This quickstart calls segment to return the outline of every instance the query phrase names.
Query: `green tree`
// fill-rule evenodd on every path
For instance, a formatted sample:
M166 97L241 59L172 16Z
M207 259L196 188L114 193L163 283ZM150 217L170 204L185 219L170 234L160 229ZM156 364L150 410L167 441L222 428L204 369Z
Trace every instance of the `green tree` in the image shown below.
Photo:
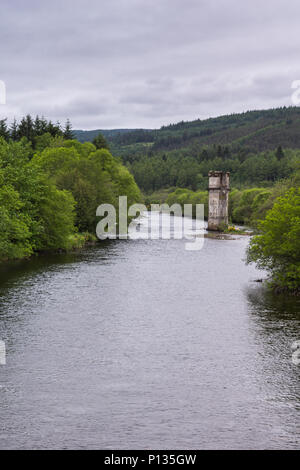
M53 249L67 249L70 245L70 238L75 232L74 220L75 216L75 202L71 193L57 189L46 173L30 159L31 153L31 146L25 141L7 143L0 138L0 260L26 257L37 251Z
M52 184L44 184L44 195L39 202L38 209L38 215L41 222L41 227L35 245L35 249L40 250L54 250L63 249L67 250L70 246L70 237L74 234L75 230L74 224L75 220L75 200L70 192L63 190L59 190Z
M280 145L277 149L276 154L276 156L279 161L283 159L285 156L285 155L281 146Z
M97 221L96 216L96 210L99 205L103 203L110 203L118 207L118 196L128 196L128 203L131 204L140 200L140 192L135 182L133 177L120 161L112 156L107 149L96 150L94 145L90 143L86 143L82 144L75 140L68 140L63 143L64 147L59 147L47 148L40 153L36 154L33 159L33 164L42 169L52 183L56 185L58 189L71 192L76 202L76 225L79 230L94 233Z
M0 120L0 137L5 138L3 139L8 140L10 136L10 134L7 125L7 119L4 119Z
M266 191L262 188L254 188L245 190L241 193L241 197L236 201L238 202L236 206L232 212L232 220L235 222L245 224L249 223L254 210L257 210L258 206L258 200L259 202L258 196Z
M10 127L10 136L13 141L17 141L18 139L18 125L16 120L15 117Z
M300 291L300 187L296 188L292 188L283 196L278 198L264 220L259 225L259 229L260 233L251 240L248 252L248 262L255 262L259 268L267 270L271 274L273 286L284 289Z
M20 139L24 137L26 137L29 141L33 142L35 137L34 124L31 116L27 115L26 117L22 118L22 119L18 127L18 138Z
M35 150L38 152L42 152L45 148L50 147L53 139L50 133L45 133L41 135L38 135L35 139Z
M0 174L0 182L2 178L2 184L0 184L0 256L0 260L19 258L25 257L31 255L33 251L32 246L30 241L32 234L29 227L31 221L29 215L22 211L24 204L21 200L20 194L10 185L3 185L3 171Z
M70 140L74 139L74 134L72 130L72 126L70 121L71 120L67 119L64 129L63 136L66 140Z
M106 140L102 134L100 132L95 138L93 141L93 143L97 149L105 149L109 150L109 146Z

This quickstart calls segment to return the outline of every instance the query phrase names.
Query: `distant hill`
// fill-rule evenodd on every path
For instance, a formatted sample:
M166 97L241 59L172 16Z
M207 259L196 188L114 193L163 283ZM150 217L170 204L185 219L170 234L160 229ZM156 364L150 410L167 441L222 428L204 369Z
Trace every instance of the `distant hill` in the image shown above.
M73 130L74 136L75 134L76 139L83 143L84 142L89 141L89 142L93 141L96 136L100 133L106 137L108 139L114 138L115 136L119 136L126 133L135 132L139 130L137 129L117 129L103 130L100 129L96 130L89 130L91 131L83 130Z
M82 142L91 141L100 132L110 141L112 149L122 155L144 151L148 153L188 148L192 145L199 147L215 145L229 146L233 148L245 147L250 151L261 151L275 149L279 146L293 148L300 148L300 107L284 107L269 110L249 111L244 113L227 115L203 120L198 120L168 125L156 130L142 129L120 129L87 131L75 130L76 138Z
M245 113L228 115L204 120L197 120L189 122L180 122L176 124L165 126L158 130L152 131L139 130L128 132L124 134L114 134L111 139L115 146L120 148L142 143L146 144L147 151L155 152L186 148L194 145L202 147L214 145L230 146L234 148L245 147L252 151L260 151L276 149L279 145L291 148L300 148L300 107L290 107L259 111L250 111Z
M280 179L289 177L296 171L300 163L300 108L296 107L282 108L248 112L223 116L168 125L156 130L143 129L102 131L109 143L110 149L115 156L121 157L123 162L130 170L140 188L147 194L164 188L184 187L194 190L204 190L207 186L207 175L210 170L215 169L230 172L232 184L236 187L269 186ZM79 140L91 140L100 131L77 131Z

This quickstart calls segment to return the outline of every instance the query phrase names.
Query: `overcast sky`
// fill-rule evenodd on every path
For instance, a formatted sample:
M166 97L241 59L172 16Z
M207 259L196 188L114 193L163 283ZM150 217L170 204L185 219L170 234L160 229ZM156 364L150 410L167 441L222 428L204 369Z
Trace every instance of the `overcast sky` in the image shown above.
M63 122L69 117L74 128L91 129L95 128L156 127L173 122L203 118L252 109L261 109L291 104L291 83L300 78L300 4L299 0L54 0L0 0L0 80L5 81L7 89L7 104L0 106L0 117L17 118L27 113L44 115L49 118Z

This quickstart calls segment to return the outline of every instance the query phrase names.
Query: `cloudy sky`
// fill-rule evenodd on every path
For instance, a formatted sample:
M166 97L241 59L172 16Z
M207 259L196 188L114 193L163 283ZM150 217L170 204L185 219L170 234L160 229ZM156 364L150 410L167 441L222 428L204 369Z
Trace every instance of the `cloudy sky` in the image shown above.
M44 115L49 118L63 122L69 117L75 128L89 129L98 128L144 127L152 128L173 122L203 118L252 109L260 109L291 104L292 81L300 79L299 31L300 15L300 0L253 0L245 2L237 0L20 0L0 0L0 79L6 83L7 93L6 105L0 105L0 117L17 118L27 113Z

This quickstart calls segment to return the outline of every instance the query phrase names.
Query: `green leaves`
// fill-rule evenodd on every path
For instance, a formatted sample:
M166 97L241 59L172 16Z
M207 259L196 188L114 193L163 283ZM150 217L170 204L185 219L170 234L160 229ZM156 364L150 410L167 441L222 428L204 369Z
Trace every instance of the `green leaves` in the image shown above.
M98 149L109 149L109 147L108 143L104 137L100 132L95 138L93 141L94 146Z
M74 212L75 202L71 194L58 190L45 174L40 167L29 160L28 147L25 143L8 143L0 142L0 260L26 257L39 250L66 248L68 237L75 232L74 221L75 216Z
M259 234L252 239L250 245L248 252L248 262L256 262L259 267L269 271L273 279L273 284L282 287L290 289L299 289L300 285L300 188L292 188L283 196L278 198L273 207L268 213L265 219L259 223Z
M8 142L0 137L0 260L26 257L38 251L68 249L82 245L87 237L77 233L78 231L94 233L97 224L96 209L102 203L118 204L118 196L127 194L129 204L140 201L141 195L132 175L106 148L97 149L91 142L82 144L75 140L65 140L59 135L55 136L49 132L38 136L36 140L36 153L32 159L32 147L25 138L18 142ZM42 125L42 121L36 121L35 126Z

